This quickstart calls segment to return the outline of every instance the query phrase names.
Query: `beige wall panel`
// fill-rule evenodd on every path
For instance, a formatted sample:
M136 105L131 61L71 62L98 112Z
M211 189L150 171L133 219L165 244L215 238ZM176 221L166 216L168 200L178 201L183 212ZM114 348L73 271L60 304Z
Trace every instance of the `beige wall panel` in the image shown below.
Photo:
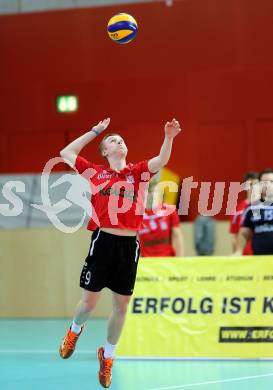
M90 233L84 230L71 235L62 233L54 229L20 229L16 230L0 230L0 245L1 249L0 260L1 273L0 282L0 317L70 317L73 313L76 304L81 296L81 289L79 285L79 279L81 268L89 247ZM104 290L97 307L92 316L103 317L109 313L111 300L109 291Z
M91 234L84 229L72 234L64 234L55 229L19 229L15 230L0 230L0 267L1 271L0 278L0 317L71 317L77 303L81 296L81 289L79 285L79 278L83 262L88 252ZM228 222L216 222L216 242L215 255L227 255L231 253L231 239L228 233ZM111 292L105 288L92 316L97 317L107 317L111 309ZM184 222L182 229L185 238L186 256L195 256L193 240L193 224Z

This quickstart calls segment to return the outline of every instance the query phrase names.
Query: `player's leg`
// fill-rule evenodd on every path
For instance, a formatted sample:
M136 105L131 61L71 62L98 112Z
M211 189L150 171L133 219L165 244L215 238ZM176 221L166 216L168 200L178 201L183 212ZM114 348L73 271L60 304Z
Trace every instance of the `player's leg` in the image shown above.
M121 295L113 292L113 307L112 312L109 318L108 325L107 338L107 342L111 345L116 345L118 341L124 324L127 311L128 307L131 297L131 295ZM105 357L112 357L113 355L111 351L106 348L104 353Z
M76 333L79 333L79 329L77 329L77 326L80 327L87 321L91 312L95 307L100 296L101 291L97 292L83 290L82 298L80 302L77 304L74 317L72 326L72 330L76 331ZM73 328L74 323L75 327Z
M65 336L59 349L60 356L65 359L70 357L73 353L75 349L78 339L83 331L85 322L87 321L91 312L95 307L100 295L100 292L95 292L83 290L82 299L78 304L76 308L74 318L71 326L68 330Z
M76 308L74 318L71 326L67 332L59 351L62 358L67 358L71 356L74 351L76 343L84 328L84 324L89 317L90 313L96 305L97 302L100 295L100 291L104 288L107 275L107 265L103 259L107 259L108 255L105 251L107 245L105 244L102 236L100 236L100 231L97 229L92 235L91 242L88 253L83 266L80 278L80 286L83 290L82 298Z
M104 387L110 387L112 376L112 368L115 349L122 331L128 307L134 288L136 278L137 266L139 255L139 244L136 237L126 236L114 236L110 235L108 245L111 249L112 257L108 265L111 271L108 275L106 286L113 292L113 305L112 312L110 316L108 324L107 339L105 343L105 346L98 349L99 369L99 378L100 384Z
M107 339L104 347L99 348L98 353L98 357L100 364L99 376L99 380L102 386L106 388L110 386L112 378L112 368L115 350L122 331L131 295L121 295L113 292L113 308L108 322Z

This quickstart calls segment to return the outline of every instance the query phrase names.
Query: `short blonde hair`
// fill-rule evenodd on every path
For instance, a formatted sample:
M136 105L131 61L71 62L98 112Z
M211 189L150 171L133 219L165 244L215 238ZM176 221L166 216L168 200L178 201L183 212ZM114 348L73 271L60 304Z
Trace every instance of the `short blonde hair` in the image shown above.
M100 143L98 148L100 153L104 159L105 158L107 160L108 160L107 157L103 156L104 144L104 142L108 137L113 136L120 136L119 134L115 133L109 133L105 135Z

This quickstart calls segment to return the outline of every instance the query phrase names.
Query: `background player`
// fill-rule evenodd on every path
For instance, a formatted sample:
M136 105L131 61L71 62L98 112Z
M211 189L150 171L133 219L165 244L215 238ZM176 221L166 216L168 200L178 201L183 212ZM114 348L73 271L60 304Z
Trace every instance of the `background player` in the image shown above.
M170 215L169 211L169 206L166 204L162 204L160 197L161 190L160 184L155 176L150 182L148 189L148 192L145 212L143 218L143 227L139 232L139 238L142 257L153 257L184 256L184 242L182 232L180 226L180 221L176 208Z
M252 171L245 173L243 180L246 186L246 191L245 189L246 197L242 201L237 204L236 213L232 216L230 224L230 232L233 236L232 245L232 251L234 251L237 246L238 236L242 221L244 211L249 205L251 201L252 191L254 185L258 183L259 179L259 173ZM249 239L243 251L243 255L253 255L252 247L252 243Z
M273 170L269 168L261 172L259 175L261 194L261 199L249 205L246 209L243 216L242 223L239 233L236 250L234 255L242 255L243 252L248 240L252 239L252 247L254 255L273 255Z

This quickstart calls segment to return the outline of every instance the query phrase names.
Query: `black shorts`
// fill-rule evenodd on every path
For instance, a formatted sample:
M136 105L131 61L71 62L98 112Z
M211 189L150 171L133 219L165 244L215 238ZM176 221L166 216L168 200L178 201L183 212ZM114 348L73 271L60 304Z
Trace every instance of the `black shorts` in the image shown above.
M136 237L124 236L119 236L107 233L97 229L92 236L89 252L82 270L80 280L80 286L86 290L96 292L101 291L104 287L108 287L112 291L122 295L132 295L135 283L138 261L140 253L139 243Z

